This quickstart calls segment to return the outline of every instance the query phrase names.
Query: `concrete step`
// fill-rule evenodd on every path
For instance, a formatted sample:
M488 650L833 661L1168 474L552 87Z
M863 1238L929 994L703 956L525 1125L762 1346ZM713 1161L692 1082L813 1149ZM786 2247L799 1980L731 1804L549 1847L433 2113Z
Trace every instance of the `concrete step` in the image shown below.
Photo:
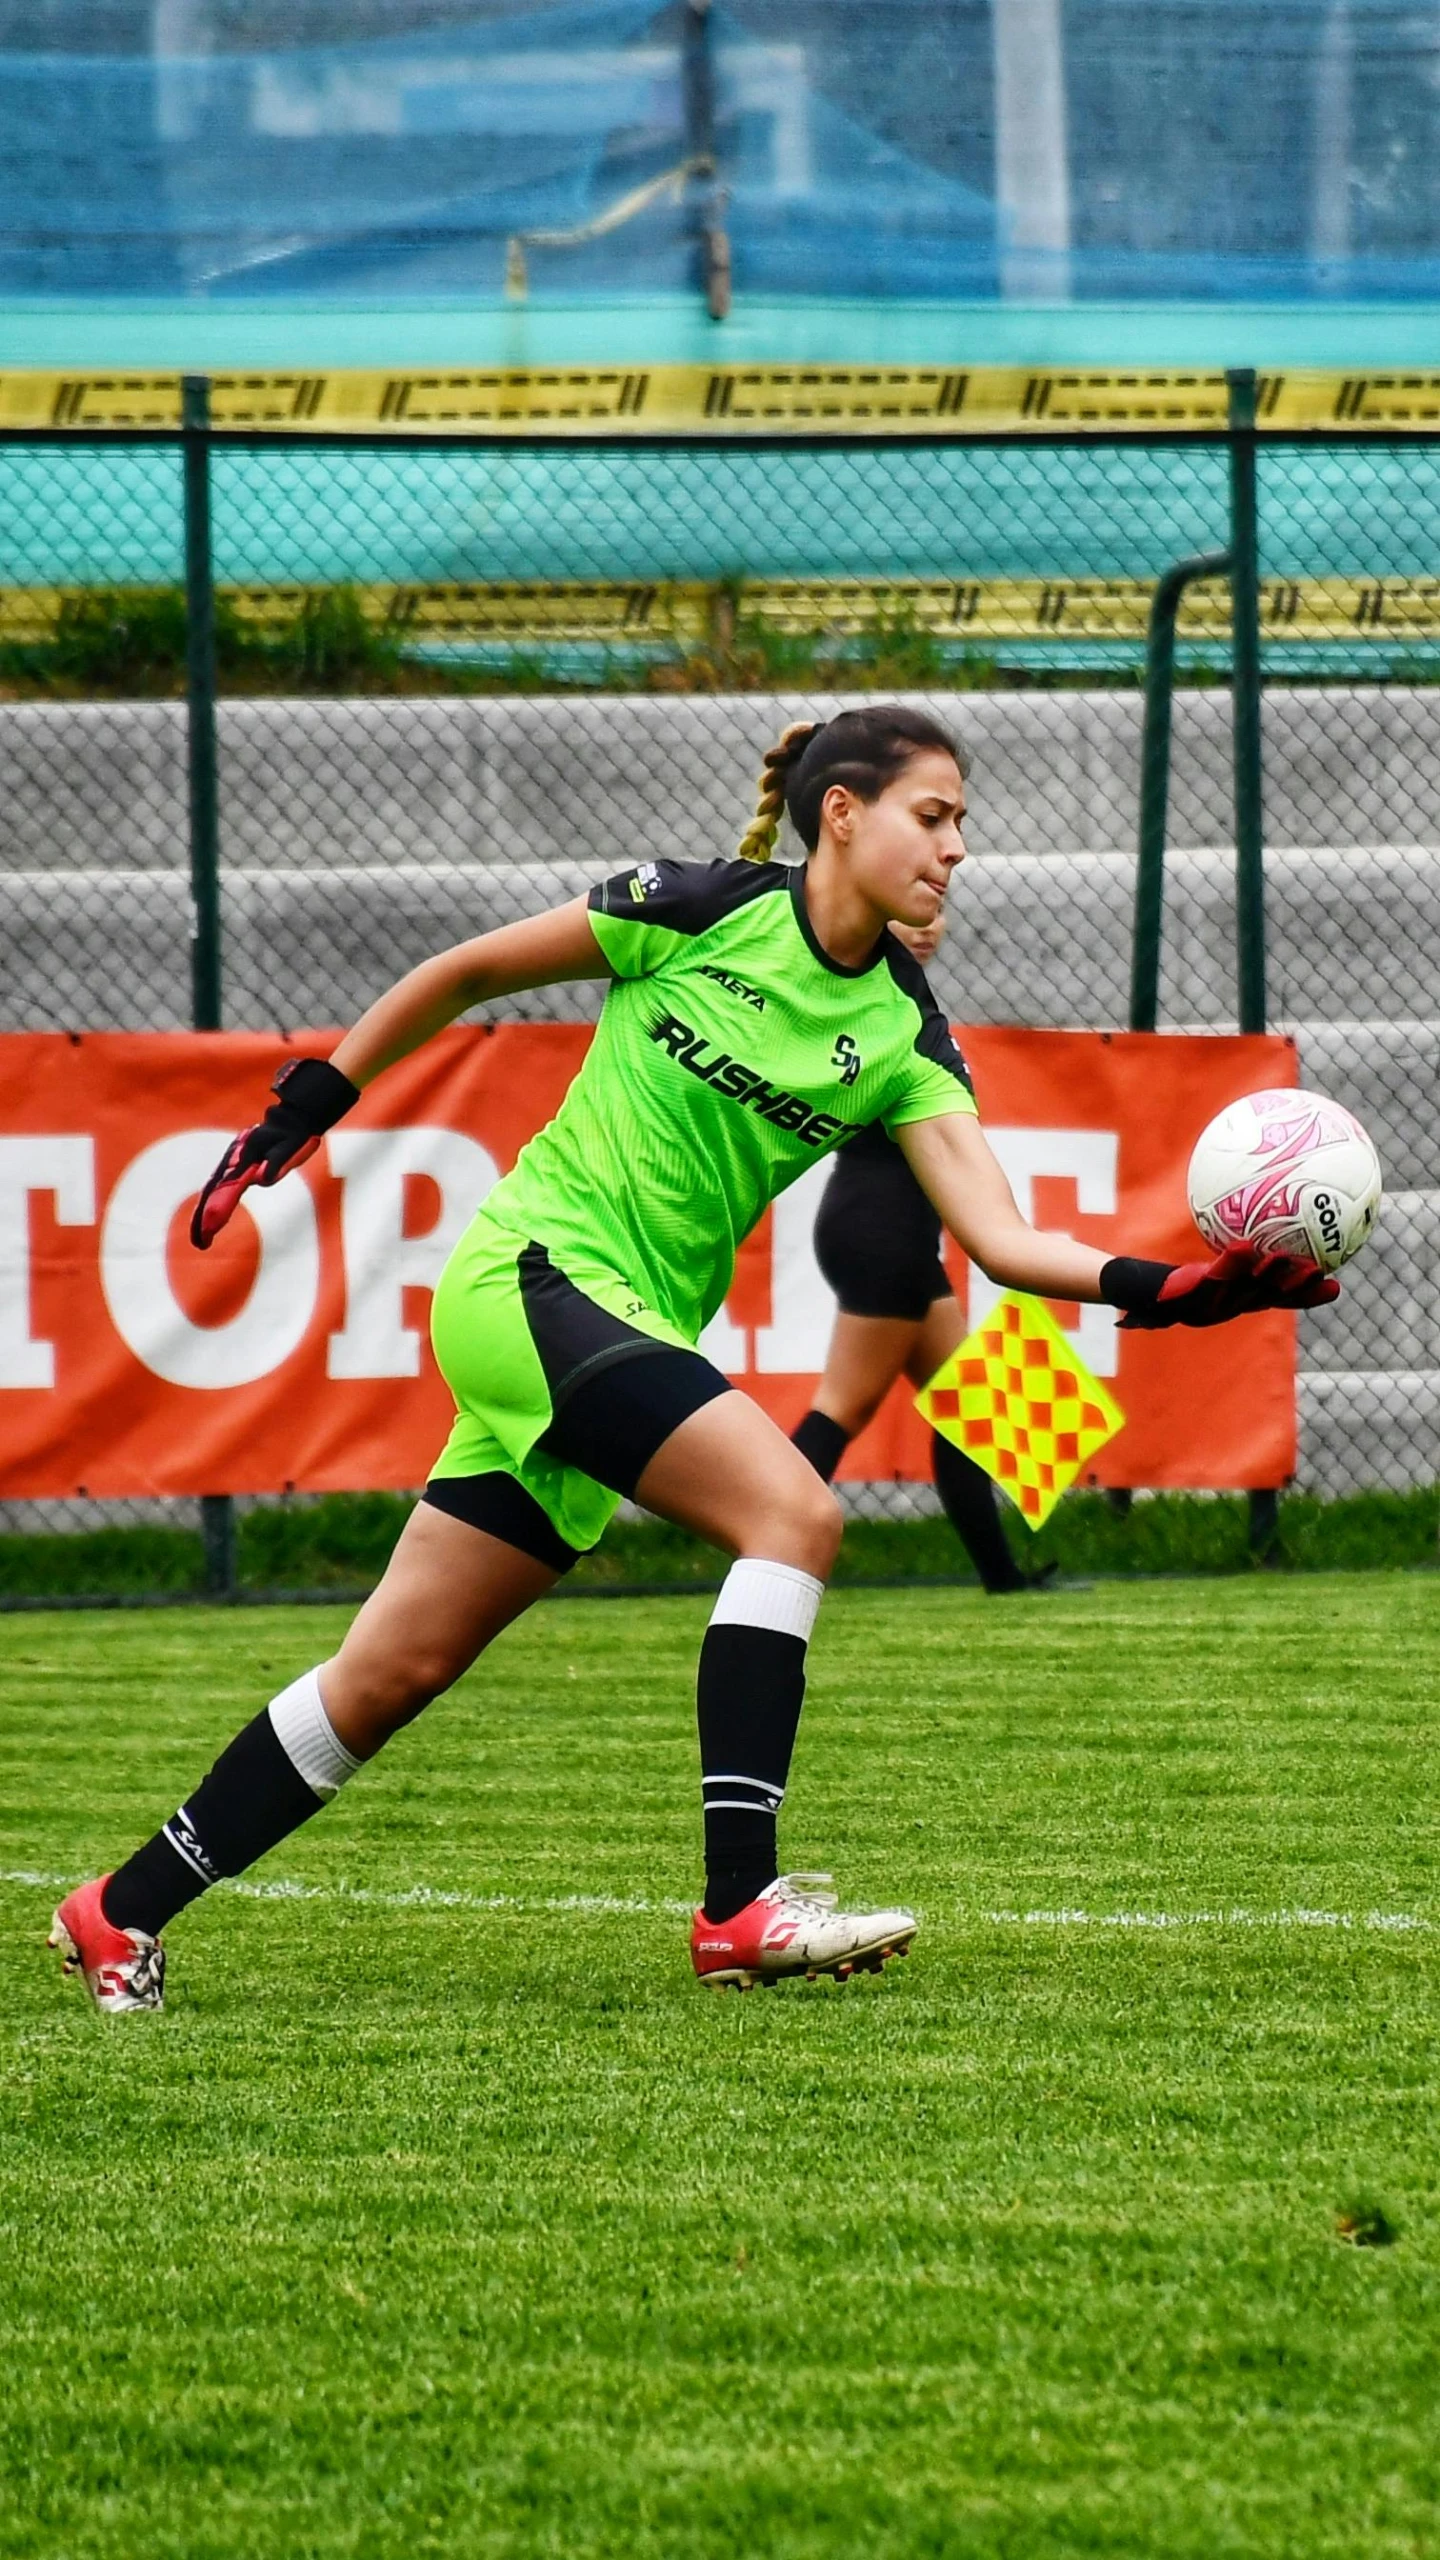
M549 863L392 858L383 870L367 864L227 868L223 879L230 973L266 1018L294 1019L295 984L328 992L329 1010L374 992L376 970L421 957L437 945L541 910L615 867L614 854L572 852ZM951 934L930 972L938 994L956 1020L1121 1025L1128 1011L1134 867L1129 856L1091 851L1065 857L992 854L969 863L953 893ZM1273 1021L1396 1024L1434 1018L1440 978L1440 855L1424 847L1273 851L1266 862ZM161 1002L174 973L175 938L188 934L188 888L176 839L171 868L13 869L3 885L16 939L0 956L0 1001L13 1021L21 987L73 1006L95 977L93 950L131 953L148 1001ZM1170 857L1161 981L1161 1021L1218 1029L1234 1027L1236 1002L1233 862L1228 855L1190 849Z
M1359 1255L1341 1272L1342 1296L1333 1307L1312 1311L1302 1319L1299 1332L1301 1369L1307 1376L1372 1371L1440 1370L1440 1190L1387 1192L1377 1229Z
M1130 856L1090 850L1066 857L992 853L969 862L952 892L952 932L930 972L937 989L958 1019L1019 1021L1042 1025L1125 1022L1128 1011L1135 872ZM1271 1019L1301 1023L1327 1019L1401 1020L1434 1015L1440 978L1440 852L1421 846L1272 849L1265 859ZM1234 861L1230 854L1187 848L1168 857L1160 982L1160 1021L1212 1028L1233 1028L1237 1007Z
M727 851L749 815L761 754L790 719L828 717L853 695L579 695L575 696L224 701L219 713L221 811L228 862L263 866L495 858L553 861L583 849L610 864L666 851L693 858ZM0 868L164 867L185 829L185 707L169 703L0 705ZM949 722L972 753L970 837L975 851L1063 856L1077 848L1134 855L1142 707L1139 691L909 695ZM1266 832L1272 847L1422 844L1435 836L1440 764L1440 691L1432 687L1270 687L1264 706ZM1182 690L1175 698L1169 835L1180 845L1222 848L1233 842L1231 711L1226 689Z
M1414 1371L1356 1371L1302 1376L1299 1386L1299 1455L1296 1481L1300 1488L1329 1497L1378 1488L1400 1491L1433 1485L1440 1470L1440 1368Z
M449 945L575 896L602 874L602 865L571 863L556 869L395 863L389 870L237 872L227 874L222 887L225 1021L235 1027L301 1027L353 1020L402 971ZM191 899L187 874L144 870L73 873L60 880L45 872L17 873L4 882L4 929L0 936L0 1028L180 1028L189 1023ZM562 986L492 1008L490 1019L593 1019L599 991Z
M1440 1186L1440 1019L1389 1022L1346 1021L1302 1024L1295 1030L1302 1083L1353 1109L1374 1139L1391 1193ZM1430 1000L1440 1002L1439 982Z

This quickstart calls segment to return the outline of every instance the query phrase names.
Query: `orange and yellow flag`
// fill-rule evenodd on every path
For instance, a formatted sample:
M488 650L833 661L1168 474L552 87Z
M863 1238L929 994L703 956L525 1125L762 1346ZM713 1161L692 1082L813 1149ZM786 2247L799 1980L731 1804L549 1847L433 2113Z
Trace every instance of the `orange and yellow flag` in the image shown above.
M964 1341L914 1398L917 1409L932 1426L990 1474L1015 1503L1029 1527L1038 1529L1090 1457L1122 1428L1125 1416L1102 1384L1080 1360L1041 1300L1011 1291L996 1301L982 1325Z

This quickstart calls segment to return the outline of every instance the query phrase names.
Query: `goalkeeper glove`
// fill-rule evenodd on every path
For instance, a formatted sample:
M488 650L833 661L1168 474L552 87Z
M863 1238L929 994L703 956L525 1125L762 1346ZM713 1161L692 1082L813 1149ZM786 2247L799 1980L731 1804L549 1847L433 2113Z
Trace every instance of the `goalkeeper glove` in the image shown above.
M244 1130L233 1140L199 1195L189 1230L192 1244L204 1251L229 1220L245 1190L255 1183L269 1188L316 1153L322 1136L359 1100L359 1088L329 1062L312 1058L289 1059L277 1072L271 1088L277 1097L260 1122Z
M1251 1312L1308 1308L1331 1302L1340 1296L1339 1281L1322 1273L1314 1262L1241 1244L1221 1252L1210 1261L1172 1265L1127 1257L1115 1257L1102 1268L1100 1286L1103 1302L1125 1309L1120 1329L1164 1329L1172 1326L1209 1327Z

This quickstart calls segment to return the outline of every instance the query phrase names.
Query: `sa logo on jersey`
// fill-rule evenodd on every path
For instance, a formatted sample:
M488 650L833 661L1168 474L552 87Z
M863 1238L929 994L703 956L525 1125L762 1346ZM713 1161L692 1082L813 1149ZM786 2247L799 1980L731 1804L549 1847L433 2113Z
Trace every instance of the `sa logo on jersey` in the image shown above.
M629 893L633 903L642 904L649 895L659 891L661 885L661 874L654 864L646 864L639 867L628 883Z
M857 1044L850 1035L842 1033L836 1039L830 1063L839 1071L841 1084L847 1088L854 1084L860 1074L863 1061Z

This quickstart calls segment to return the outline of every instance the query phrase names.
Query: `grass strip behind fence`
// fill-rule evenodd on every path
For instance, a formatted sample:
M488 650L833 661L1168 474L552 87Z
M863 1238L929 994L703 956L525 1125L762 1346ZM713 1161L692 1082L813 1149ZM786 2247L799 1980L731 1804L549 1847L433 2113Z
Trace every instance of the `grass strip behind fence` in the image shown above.
M1013 1529L1015 1549L1027 1563L1055 1562L1068 1577L1238 1574L1254 1570L1244 1496L1156 1495L1119 1517L1098 1494L1081 1494L1062 1504L1038 1538ZM238 1522L238 1571L241 1591L362 1591L377 1581L411 1505L406 1495L369 1492L251 1510ZM0 1536L0 1600L201 1595L205 1562L198 1531L157 1525ZM1276 1567L1298 1571L1412 1568L1437 1562L1439 1487L1403 1493L1370 1492L1328 1502L1300 1493L1282 1498ZM570 1592L605 1591L637 1585L700 1590L715 1586L722 1566L715 1551L675 1528L649 1521L617 1523L566 1582ZM944 1519L909 1522L850 1522L835 1577L836 1583L974 1581L968 1561Z
M214 599L217 681L227 695L455 695L572 692L579 678L587 691L722 693L802 688L979 691L1140 683L1141 659L1134 645L1109 643L958 643L927 630L902 596L863 630L797 629L745 604L743 591L717 586L707 636L655 642L547 639L541 629L516 644L482 639L438 646L377 618L360 589L343 585L314 588L257 619L221 590ZM187 689L186 612L183 588L87 590L63 597L49 631L0 639L0 699L178 699ZM1191 651L1185 662L1186 681L1225 682L1224 669Z

